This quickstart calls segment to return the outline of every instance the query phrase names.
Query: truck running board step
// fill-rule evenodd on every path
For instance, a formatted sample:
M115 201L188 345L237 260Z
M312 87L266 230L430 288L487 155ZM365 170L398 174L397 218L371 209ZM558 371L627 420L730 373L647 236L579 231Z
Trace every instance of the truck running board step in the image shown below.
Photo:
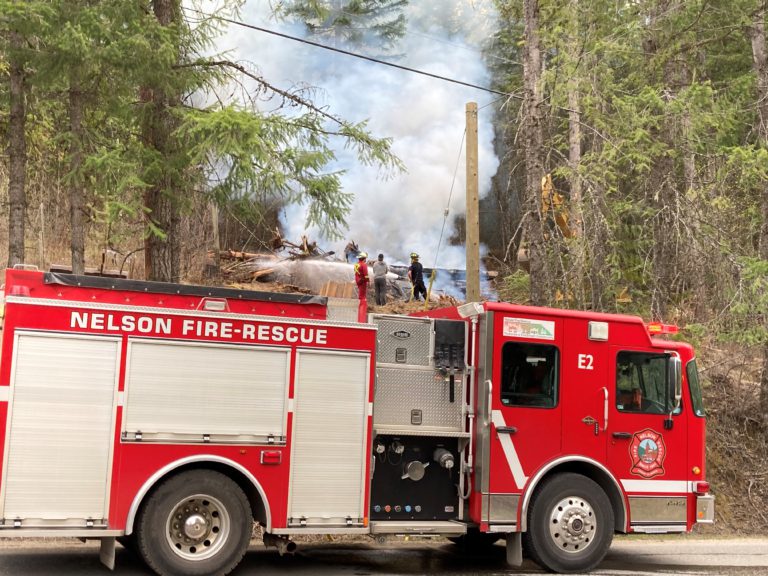
M371 534L436 534L434 535L443 534L458 535L466 533L466 525L462 523L450 521L371 521L370 526Z

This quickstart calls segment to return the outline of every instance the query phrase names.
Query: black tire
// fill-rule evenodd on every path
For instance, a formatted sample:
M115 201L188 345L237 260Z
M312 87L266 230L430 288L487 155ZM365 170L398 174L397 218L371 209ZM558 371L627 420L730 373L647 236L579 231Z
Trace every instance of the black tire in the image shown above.
M449 537L448 539L462 549L463 552L471 552L481 550L486 550L504 537L504 534L498 533L485 533L481 532L476 528L469 528L465 534L455 537Z
M126 535L122 536L116 538L117 542L122 545L125 549L138 556L140 556L137 545L135 532L130 535Z
M182 473L162 483L143 506L137 520L136 541L139 552L149 567L161 576L180 576L225 575L232 571L242 559L250 542L253 521L249 503L244 493L236 483L221 473L205 470L194 470Z
M523 534L524 547L534 561L547 570L560 573L575 573L590 571L602 561L612 541L614 529L614 514L608 497L599 485L587 477L572 473L557 474L545 481L535 492L530 505L528 516L528 531Z

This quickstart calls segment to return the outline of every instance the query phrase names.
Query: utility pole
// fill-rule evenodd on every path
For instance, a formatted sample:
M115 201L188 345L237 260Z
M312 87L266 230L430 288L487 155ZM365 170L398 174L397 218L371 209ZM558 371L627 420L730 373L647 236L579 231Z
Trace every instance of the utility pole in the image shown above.
M214 252L214 261L218 272L220 264L221 244L220 240L219 219L219 211L218 206L215 201L211 201L210 208L212 225Z
M219 278L221 271L221 247L219 225L219 212L218 205L212 199L209 205L212 226L213 240L213 259L206 259L205 272L205 276L212 278Z
M478 188L478 108L476 102L468 102L466 106L466 256L466 302L477 302L481 301L479 271L479 211Z

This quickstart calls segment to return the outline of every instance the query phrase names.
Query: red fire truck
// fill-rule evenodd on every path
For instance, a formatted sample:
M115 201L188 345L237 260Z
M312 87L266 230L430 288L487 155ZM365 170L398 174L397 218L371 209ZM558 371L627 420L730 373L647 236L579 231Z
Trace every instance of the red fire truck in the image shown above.
M346 309L325 298L16 270L7 270L0 375L0 537L69 536L101 540L102 561L114 566L115 539L133 545L157 574L225 574L240 562L249 544L254 520L262 526L265 544L284 552L295 548L291 536L308 534L443 535L473 546L506 538L509 563L520 564L523 548L540 565L558 572L585 571L601 562L616 532L685 532L713 520L714 504L705 476L705 419L693 350L689 345L652 335L671 331L665 326L647 326L637 317L537 308L486 302L432 311L421 316L370 315L366 324L345 320Z

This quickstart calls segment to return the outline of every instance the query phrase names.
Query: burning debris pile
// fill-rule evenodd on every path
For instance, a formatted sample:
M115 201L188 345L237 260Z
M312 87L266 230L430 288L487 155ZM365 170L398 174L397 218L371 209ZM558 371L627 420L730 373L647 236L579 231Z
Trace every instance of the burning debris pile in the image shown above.
M277 284L294 291L346 298L357 298L354 281L354 264L360 251L356 243L352 241L347 244L342 258L337 257L334 251L324 251L304 235L298 244L285 240L277 232L271 243L272 252L254 253L227 250L219 252L220 272L230 283L268 283ZM411 303L411 286L407 275L408 265L390 265L387 277L387 307L394 306L389 312L408 312L417 310L420 305L416 302ZM448 306L460 303L465 291L465 274L463 270L450 270L438 269L437 279L432 289L430 303L440 306ZM494 292L491 284L497 273L490 272L482 279L484 294ZM369 303L374 301L372 281L369 286ZM425 268L424 275L427 283L433 270ZM209 260L215 260L215 253L209 253Z

